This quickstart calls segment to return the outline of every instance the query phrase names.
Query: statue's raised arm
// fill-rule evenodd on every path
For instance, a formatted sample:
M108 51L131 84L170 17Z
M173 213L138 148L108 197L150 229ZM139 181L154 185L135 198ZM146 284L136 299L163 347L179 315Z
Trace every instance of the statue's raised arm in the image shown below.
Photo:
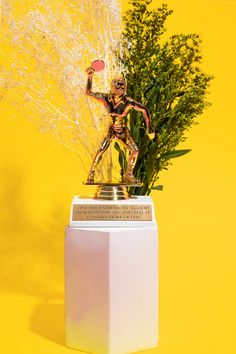
M95 70L94 70L91 65L86 71L88 75L86 89L86 95L90 96L98 100L99 101L103 102L105 104L107 96L108 95L104 93L94 92L92 90L92 83L93 77Z

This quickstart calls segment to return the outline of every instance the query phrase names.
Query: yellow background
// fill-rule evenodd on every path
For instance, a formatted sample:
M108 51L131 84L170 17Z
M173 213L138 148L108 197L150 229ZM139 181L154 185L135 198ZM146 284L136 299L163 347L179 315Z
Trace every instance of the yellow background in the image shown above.
M168 33L199 33L203 40L204 70L216 76L211 86L209 99L213 104L199 120L200 124L189 131L187 142L182 146L193 150L190 154L175 160L169 171L162 174L160 182L164 185L164 192L152 192L159 226L160 248L160 344L158 349L149 352L159 354L236 354L236 272L235 163L236 140L235 129L235 59L235 30L236 0L167 0L167 4L175 11L167 21ZM15 115L11 108L1 103L0 132L0 273L0 353L47 354L73 353L74 351L63 347L63 253L64 229L69 217L69 210L72 197L76 194L88 192L81 184L84 175L80 170L75 159L58 145L51 136L39 134L32 122L27 121L22 113ZM127 1L121 1L123 8L127 8ZM157 6L161 1L154 0Z

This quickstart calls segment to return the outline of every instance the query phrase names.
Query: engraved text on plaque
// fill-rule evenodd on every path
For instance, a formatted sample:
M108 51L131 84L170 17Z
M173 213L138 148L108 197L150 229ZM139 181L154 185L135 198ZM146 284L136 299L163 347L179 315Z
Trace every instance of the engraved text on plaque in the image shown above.
M73 214L72 221L83 221L87 220L96 221L102 220L111 221L152 221L152 210L151 205L139 204L141 205L125 205L105 204L101 205L83 204L85 205L79 204L75 204L73 207Z

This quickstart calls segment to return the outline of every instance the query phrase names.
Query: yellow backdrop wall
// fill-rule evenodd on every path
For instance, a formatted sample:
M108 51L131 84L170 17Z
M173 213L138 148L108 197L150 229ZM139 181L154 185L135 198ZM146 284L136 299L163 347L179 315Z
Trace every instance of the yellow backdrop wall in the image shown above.
M215 76L211 86L210 100L213 104L199 120L200 124L191 130L183 147L193 149L190 154L175 160L169 171L162 174L160 182L164 185L164 192L153 192L160 236L160 346L153 354L236 354L236 288L235 275L236 269L235 170L236 134L234 86L236 81L235 64L236 60L235 31L236 0L167 0L167 4L175 11L168 19L168 33L200 33L203 43L204 69ZM0 286L0 322L1 352L6 353L34 354L51 353L73 353L63 346L63 254L64 228L68 221L70 204L73 195L89 192L82 184L84 173L80 169L75 158L62 149L50 135L40 135L33 123L26 120L23 113L16 114L11 107L1 104L0 129ZM122 8L127 9L127 1L121 0ZM161 1L154 0L154 6L160 5Z

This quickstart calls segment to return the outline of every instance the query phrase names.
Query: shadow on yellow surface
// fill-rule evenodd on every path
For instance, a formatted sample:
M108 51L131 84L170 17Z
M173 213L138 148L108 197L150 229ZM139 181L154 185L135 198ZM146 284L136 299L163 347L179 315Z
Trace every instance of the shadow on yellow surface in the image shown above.
M64 346L64 303L60 302L56 303L45 300L44 302L40 303L36 306L31 319L31 330L37 334L54 342L60 345Z
M14 166L2 165L0 168L0 181L2 186L1 190L0 203L1 212L0 239L1 244L0 251L0 290L5 292L20 293L29 295L63 297L63 261L64 223L65 215L63 215L63 208L60 204L53 208L52 214L47 219L42 222L34 222L24 208L27 206L25 194L25 190L27 182L22 174L22 170L18 169Z

